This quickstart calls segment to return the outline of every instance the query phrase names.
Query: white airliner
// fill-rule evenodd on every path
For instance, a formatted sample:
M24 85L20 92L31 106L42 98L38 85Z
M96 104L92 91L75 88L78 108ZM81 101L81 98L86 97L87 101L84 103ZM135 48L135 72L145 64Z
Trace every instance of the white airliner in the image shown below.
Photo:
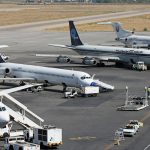
M135 35L133 31L124 30L122 27L120 22L103 22L105 23L101 22L103 23L97 23L100 24L111 24L113 28L117 35L116 41L117 40L125 44L126 47L130 47L145 48L150 48L150 36L139 35Z
M7 122L8 124L10 120L10 116L7 110L6 105L1 102L0 103L0 128L4 128L2 127L6 126ZM13 88L9 89L1 90L0 93L0 97L2 97L6 95L4 94L8 94L18 91L32 87L37 86L39 85L37 84L28 84L30 85L26 85Z
M11 77L9 78L1 78L1 80L10 80L31 81L43 83L53 85L63 85L65 91L66 86L67 87L75 87L79 88L87 86L100 86L100 87L105 89L112 90L114 89L114 86L104 83L98 80L96 80L87 73L79 71L62 69L55 68L51 68L38 66L21 64L13 63L9 63L5 62L0 56L0 61L3 63L0 63L0 74L3 75L5 76L3 77Z
M143 61L146 65L150 65L150 51L145 49L126 48L121 47L107 46L90 45L84 44L82 43L75 27L73 21L69 21L70 30L71 44L72 45L64 45L54 44L50 44L48 45L53 46L71 49L79 54L79 58L82 58L84 64L89 64L93 65L97 63L100 64L105 61L120 63L131 64L135 63L139 61ZM59 57L61 58L60 60L64 58ZM64 55L63 57L65 57Z

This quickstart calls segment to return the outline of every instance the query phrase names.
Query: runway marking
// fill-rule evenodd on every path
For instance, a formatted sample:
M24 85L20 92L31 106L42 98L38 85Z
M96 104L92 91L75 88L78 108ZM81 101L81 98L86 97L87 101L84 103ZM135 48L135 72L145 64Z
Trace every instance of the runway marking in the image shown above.
M141 122L143 122L147 120L150 116L150 112L148 112L148 114L144 116L141 120Z
M105 150L109 150L113 148L114 147L114 143L108 145L103 149Z
M150 147L150 143L148 146L143 149L146 150Z
M96 139L96 137L86 136L82 137L78 137L70 138L69 139L74 141L87 140Z

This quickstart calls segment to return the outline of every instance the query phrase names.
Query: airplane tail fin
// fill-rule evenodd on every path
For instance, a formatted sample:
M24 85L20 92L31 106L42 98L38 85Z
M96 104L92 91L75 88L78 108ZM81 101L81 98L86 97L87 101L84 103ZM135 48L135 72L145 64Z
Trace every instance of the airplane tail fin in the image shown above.
M116 39L124 38L129 36L135 33L132 31L128 31L123 29L120 22L100 22L96 24L108 25L108 24L112 25L113 28L117 35L117 38Z
M4 56L0 54L0 63L2 63L6 62L4 57L2 57Z
M118 39L127 37L133 34L134 32L126 30L123 29L121 25L121 23L117 22L111 22L111 24L115 31L117 35L117 37Z
M69 21L70 35L71 41L71 45L74 46L83 45L83 43L81 41L75 26L73 21Z

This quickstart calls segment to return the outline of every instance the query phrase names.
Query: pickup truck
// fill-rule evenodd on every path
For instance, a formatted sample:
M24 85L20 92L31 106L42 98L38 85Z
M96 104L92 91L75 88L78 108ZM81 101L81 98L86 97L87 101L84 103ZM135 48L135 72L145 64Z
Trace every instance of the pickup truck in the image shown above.
M130 120L129 123L131 125L135 125L135 127L137 128L137 132L141 126L142 127L143 127L143 123L138 121L139 120Z
M123 128L124 137L125 136L134 136L135 135L137 131L137 127L135 125L131 125L129 124L124 127L126 128Z

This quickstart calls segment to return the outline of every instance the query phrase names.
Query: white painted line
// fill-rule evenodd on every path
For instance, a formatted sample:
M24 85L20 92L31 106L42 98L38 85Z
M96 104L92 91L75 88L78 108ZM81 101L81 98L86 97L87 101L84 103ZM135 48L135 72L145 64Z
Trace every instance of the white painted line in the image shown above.
M146 150L150 147L150 143L148 146L143 149Z

